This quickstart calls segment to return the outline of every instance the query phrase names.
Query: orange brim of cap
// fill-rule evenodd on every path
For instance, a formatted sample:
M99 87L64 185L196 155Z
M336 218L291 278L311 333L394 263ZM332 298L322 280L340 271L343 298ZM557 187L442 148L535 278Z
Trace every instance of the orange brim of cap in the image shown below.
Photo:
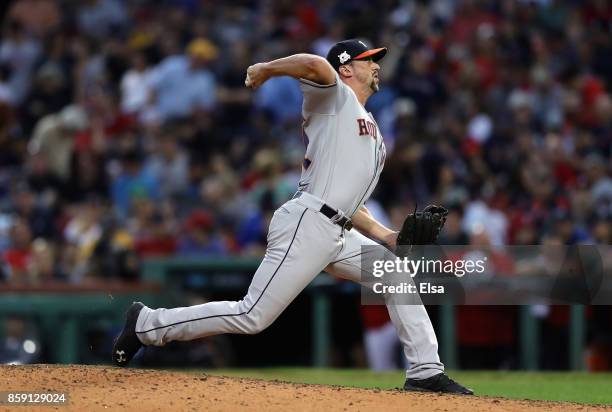
M387 51L387 50L386 46L382 48L377 48L369 50L366 51L354 57L352 60L357 60L364 59L370 57L375 61L382 59L385 55Z

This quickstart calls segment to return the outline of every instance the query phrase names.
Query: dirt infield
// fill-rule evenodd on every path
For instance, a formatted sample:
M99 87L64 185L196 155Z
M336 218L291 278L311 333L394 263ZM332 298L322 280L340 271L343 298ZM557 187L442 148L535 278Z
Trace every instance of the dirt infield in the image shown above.
M26 366L0 366L0 391L63 392L69 395L69 405L11 409L0 406L0 411L9 410L107 411L124 410L165 411L233 411L246 410L269 411L407 411L526 411L560 411L612 410L606 407L564 403L477 397L447 396L435 394L420 394L383 390L372 390L236 378L216 377L201 374L91 366L30 365Z

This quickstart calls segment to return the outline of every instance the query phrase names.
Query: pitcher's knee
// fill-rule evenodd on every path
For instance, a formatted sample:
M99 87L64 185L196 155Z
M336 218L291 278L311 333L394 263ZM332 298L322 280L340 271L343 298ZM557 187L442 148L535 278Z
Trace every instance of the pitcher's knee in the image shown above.
M246 314L243 326L243 333L252 335L260 333L273 323L274 319L273 318L258 316L250 314Z

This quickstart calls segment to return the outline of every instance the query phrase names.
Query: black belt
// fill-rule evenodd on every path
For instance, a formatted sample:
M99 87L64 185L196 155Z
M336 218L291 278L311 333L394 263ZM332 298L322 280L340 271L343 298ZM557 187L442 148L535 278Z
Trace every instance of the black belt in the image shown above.
M340 226L344 229L349 231L353 228L353 224L350 218L343 216L338 219L334 219L338 216L338 212L327 204L323 204L319 211L331 220L336 224ZM293 198L298 198L302 195L302 191L298 191Z
M340 219L335 220L333 218L337 216L338 212L326 204L324 204L319 211L335 223L340 226L344 229L350 231L353 226L351 219L343 215Z

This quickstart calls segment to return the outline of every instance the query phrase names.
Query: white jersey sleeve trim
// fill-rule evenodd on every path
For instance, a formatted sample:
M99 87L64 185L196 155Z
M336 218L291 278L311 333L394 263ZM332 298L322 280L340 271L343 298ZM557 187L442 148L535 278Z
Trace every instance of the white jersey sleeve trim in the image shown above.
M330 88L336 86L337 86L337 80L335 83L326 85L322 85L307 79L301 78L300 77L299 81L304 84L309 85L313 87L322 88Z

